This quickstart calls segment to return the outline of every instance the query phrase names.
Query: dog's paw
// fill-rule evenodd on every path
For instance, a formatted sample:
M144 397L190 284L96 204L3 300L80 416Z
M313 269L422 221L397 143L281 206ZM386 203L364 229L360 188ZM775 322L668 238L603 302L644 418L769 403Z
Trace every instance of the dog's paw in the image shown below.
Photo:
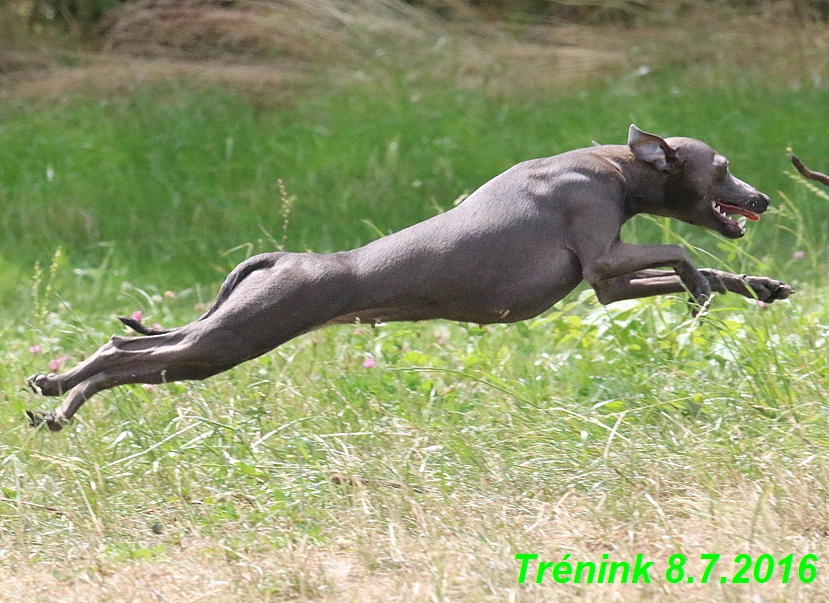
M39 374L31 375L27 380L28 385L32 391L38 394L46 396L59 396L63 393L57 383L56 375L53 373L47 374L49 375Z
M791 286L779 281L765 277L749 276L743 276L745 281L755 294L758 300L765 303L773 303L774 301L788 298L794 291Z
M52 411L35 411L25 410L31 427L37 427L45 422L50 431L56 432L62 430L63 425L68 422L64 419L56 417L55 413Z
M710 301L712 289L710 284L707 278L701 277L696 284L694 288L690 290L689 303L691 306L691 314L695 317L706 308Z

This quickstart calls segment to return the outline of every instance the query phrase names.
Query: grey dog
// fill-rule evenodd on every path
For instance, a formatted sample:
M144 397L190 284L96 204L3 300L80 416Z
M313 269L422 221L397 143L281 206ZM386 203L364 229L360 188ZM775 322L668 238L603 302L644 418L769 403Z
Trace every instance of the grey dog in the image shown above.
M120 319L145 337L113 337L92 356L64 374L33 375L27 382L35 391L48 396L69 395L54 412L28 413L33 425L45 421L51 430L57 430L95 393L118 385L204 379L261 355L309 330L333 324L444 319L482 323L507 323L529 319L550 308L584 280L593 287L601 303L688 291L696 308L706 303L712 291L732 292L768 303L788 297L792 288L778 280L694 268L685 249L675 245L641 246L620 241L622 223L640 212L673 218L737 239L746 233L734 214L754 221L769 207L769 197L730 174L727 159L699 140L681 137L664 139L630 126L627 145L601 145L520 163L483 185L456 208L356 249L328 254L279 252L253 256L233 270L222 286L215 302L199 320L172 330L152 330L131 319Z

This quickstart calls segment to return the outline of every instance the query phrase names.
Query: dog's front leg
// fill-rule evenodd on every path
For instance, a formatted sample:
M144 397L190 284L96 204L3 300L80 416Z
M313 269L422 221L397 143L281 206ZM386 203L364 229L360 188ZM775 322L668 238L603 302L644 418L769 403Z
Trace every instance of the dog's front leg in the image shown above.
M681 281L672 271L664 271L655 270L651 271L645 271L619 276L593 283L592 286L600 303L604 305L619 301L662 295L682 293L686 290ZM644 272L662 273L658 276L654 275L636 278Z
M777 280L760 276L738 275L712 269L700 269L699 272L708 279L713 290L723 293L727 291L768 303L788 298L793 292L793 287Z
M595 283L593 287L601 303L605 304L628 299L634 299L658 295L683 293L686 289L679 277L672 272L660 270L642 270ZM737 275L712 269L700 269L699 272L708 279L711 290L720 293L730 292L771 304L776 300L785 299L793 292L792 288L783 282L765 277Z
M692 265L686 251L680 247L673 245L641 246L618 242L601 255L590 255L586 258L581 258L583 278L596 290L600 302L605 304L622 299L677 292L687 289L695 303L701 306L708 301L712 288L708 278ZM645 278L651 282L636 282L643 279L632 278L635 274L659 267L672 267L676 276L649 276Z

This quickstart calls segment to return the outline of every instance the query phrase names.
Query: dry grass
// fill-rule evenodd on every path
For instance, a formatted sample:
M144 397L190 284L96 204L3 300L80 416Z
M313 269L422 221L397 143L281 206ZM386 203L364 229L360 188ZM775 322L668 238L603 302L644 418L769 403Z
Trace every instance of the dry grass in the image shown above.
M325 0L270 2L263 0L220 2L148 0L126 4L113 14L102 42L103 53L50 57L42 52L5 52L0 59L0 82L6 96L59 96L91 86L106 91L165 79L192 80L233 87L260 98L270 91L282 96L286 87L300 87L318 78L331 82L407 72L407 77L429 77L498 96L533 98L565 93L607 77L626 79L627 74L665 70L680 73L695 85L722 86L736 80L764 81L766 85L817 86L828 76L829 29L821 24L795 22L784 14L738 15L707 5L684 15L640 27L547 24L519 25L482 19L481 15L455 2L453 20L440 19L434 13L399 2L379 0ZM60 66L68 62L78 63L73 67Z
M688 557L688 570L702 571L699 555L714 552L723 554L717 568L733 576L735 554L770 554L777 560L790 553L825 555L825 534L803 529L797 516L811 516L806 489L797 498L780 500L750 484L722 491L715 503L706 493L692 490L660 498L632 488L629 503L636 511L624 519L601 498L597 500L574 494L551 499L512 495L466 496L463 500L416 502L408 492L391 493L360 488L341 496L351 500L352 510L339 512L337 536L329 543L292 542L283 548L251 547L236 550L224 539L190 536L180 539L175 549L148 560L112 562L98 554L105 546L91 534L85 538L88 548L75 547L64 561L29 565L25 550L3 560L4 574L0 576L0 600L85 602L90 601L272 601L295 600L372 602L497 601L712 601L821 601L829 586L825 571L808 587L797 582L739 585L668 583L663 579L669 557L679 551ZM538 553L543 560L558 561L568 552L574 560L599 560L607 552L612 560L633 560L638 553L656 563L650 571L651 585L594 584L590 585L533 584L536 566L532 564L527 583L519 586L517 553ZM394 518L378 524L371 510L380 505ZM146 532L135 540L153 542Z

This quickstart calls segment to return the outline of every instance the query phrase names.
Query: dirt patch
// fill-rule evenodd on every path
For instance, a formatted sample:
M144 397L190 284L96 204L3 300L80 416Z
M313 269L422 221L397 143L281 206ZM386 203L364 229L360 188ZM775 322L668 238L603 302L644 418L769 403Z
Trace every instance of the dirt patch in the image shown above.
M37 52L17 51L5 51L0 53L0 78L13 76L14 74L39 72L54 66L54 62L52 58Z
M143 85L167 81L186 81L193 85L230 87L254 97L268 97L274 99L287 99L311 83L313 79L303 64L285 61L277 67L257 64L224 64L205 61L188 61L164 59L143 59L125 55L92 56L85 66L66 68L54 68L28 72L26 77L17 77L0 92L0 96L12 97L25 100L42 98L57 99L80 90L96 90L102 92L126 92Z
M530 87L590 79L625 62L617 44L605 44L601 32L588 34L589 28L536 27L524 37L505 30L502 23L484 21L470 9L454 8L451 21L442 18L435 11L398 2L378 0L285 0L277 3L260 0L146 0L128 3L108 15L99 53L74 53L70 60L32 52L0 55L0 85L7 96L60 95L76 89L116 89L164 79L185 79L231 85L253 94L308 82L323 74L339 81L368 70L402 70L455 80L460 87L477 87L483 83L494 92L512 89L518 79ZM497 79L504 85L491 85Z

